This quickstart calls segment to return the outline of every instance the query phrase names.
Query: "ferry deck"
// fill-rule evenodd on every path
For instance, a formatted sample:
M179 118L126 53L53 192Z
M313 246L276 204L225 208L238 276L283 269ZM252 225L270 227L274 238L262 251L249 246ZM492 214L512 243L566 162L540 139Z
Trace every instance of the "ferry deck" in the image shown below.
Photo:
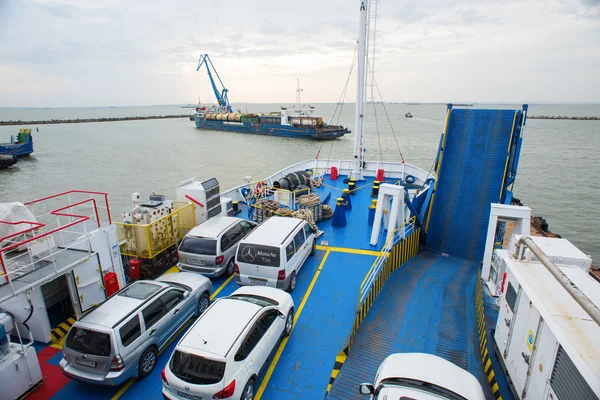
M354 207L346 213L347 225L342 228L333 228L331 219L317 224L324 233L319 237L316 255L308 258L297 278L297 285L292 295L297 308L292 335L283 341L265 366L256 399L319 399L325 397L330 382L329 399L364 399L358 392L358 384L372 380L379 364L389 353L407 351L437 354L470 371L479 379L489 398L493 398L481 361L475 299L478 264L426 250L421 251L392 274L357 331L351 349L342 369L339 362L353 329L361 284L380 254L385 238L383 231L377 246L368 245L372 229L367 223L373 178L368 178L351 198ZM130 381L120 387L108 388L80 383L63 377L60 367L62 340L49 346L36 346L45 379L42 386L29 395L29 399L64 399L71 398L108 399L141 399L162 398L160 373L179 339L190 325L192 320L160 355L156 369L147 378ZM239 287L231 276L214 279L212 298L227 296ZM315 190L322 199L346 186L341 175L336 181L327 176L324 186ZM247 209L242 205L239 217L248 217ZM177 271L176 266L166 273Z
M447 126L441 140L436 198L430 214L432 227L425 247L419 241L421 229L427 229L427 225L413 217L403 225L402 234L393 236L394 244L389 251L382 251L388 233L382 229L376 246L369 245L372 227L368 224L371 201L372 176L359 183L356 193L350 196L352 208L344 211L346 226L333 227L336 217L317 223L323 233L317 240L317 253L307 260L297 278L297 285L292 295L297 308L291 337L282 340L263 370L255 399L362 399L357 390L360 383L373 381L378 366L388 354L395 352L423 352L438 355L471 372L479 380L488 399L511 399L512 395L491 345L490 327L495 320L494 307L482 307L486 303L492 305L493 300L483 291L479 276L482 254L481 242L485 242L489 204L500 200L498 196L514 177L520 144L520 130L525 118L521 111L501 110L452 110L452 117L449 107ZM29 395L31 399L63 398L142 399L161 398L161 371L188 324L162 353L152 374L144 379L132 380L119 387L111 388L93 386L72 381L62 375L59 365L62 342L37 348L44 378L43 384ZM334 180L329 174L324 177L324 185L313 190L322 199L336 199L346 185L343 174ZM231 275L213 280L213 298L230 295L238 286ZM242 204L238 216L248 218L248 209ZM384 183L397 183L398 178L387 178Z

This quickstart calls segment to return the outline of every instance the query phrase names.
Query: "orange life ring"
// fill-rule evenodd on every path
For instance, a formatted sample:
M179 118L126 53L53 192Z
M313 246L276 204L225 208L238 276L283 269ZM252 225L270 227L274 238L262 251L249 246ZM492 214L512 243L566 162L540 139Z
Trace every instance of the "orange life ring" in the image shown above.
M262 194L266 186L264 182L260 181L262 182L257 182L254 189L254 194L257 195L257 196Z

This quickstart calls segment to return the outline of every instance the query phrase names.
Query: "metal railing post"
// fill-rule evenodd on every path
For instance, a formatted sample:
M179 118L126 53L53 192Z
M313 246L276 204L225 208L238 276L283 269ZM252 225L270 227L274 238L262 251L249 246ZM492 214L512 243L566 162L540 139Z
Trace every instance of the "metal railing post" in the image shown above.
M51 245L50 241L51 235L47 235L49 236L46 236L46 241L50 254L54 268L56 274L58 274L58 271L56 263L56 259L54 255L53 247L51 247Z

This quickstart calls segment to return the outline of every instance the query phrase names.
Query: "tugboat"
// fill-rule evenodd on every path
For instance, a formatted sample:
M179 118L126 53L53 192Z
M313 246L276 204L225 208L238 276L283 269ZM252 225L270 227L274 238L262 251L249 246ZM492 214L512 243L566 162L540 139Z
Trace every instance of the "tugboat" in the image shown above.
M413 115L409 112L408 111L405 115L405 118L413 118Z
M281 111L261 114L233 112L228 97L228 90L224 86L207 53L200 56L197 71L205 65L218 105L211 107L198 106L194 118L196 128L209 130L230 131L242 133L257 134L295 138L315 139L320 140L336 139L350 132L346 127L326 124L321 117L314 116L314 107L309 106L307 113L301 110L298 116L292 116L286 107L281 107ZM216 76L222 89L219 90L213 76L213 71Z
M19 157L25 157L30 155L33 151L33 141L31 133L31 129L20 129L19 133L15 136L11 136L11 143L0 143L0 169L7 168L17 163Z
M0 143L0 155L5 155L18 157L22 157L29 156L33 151L33 139L31 133L31 129L20 129L19 133L15 136L11 136L11 143Z

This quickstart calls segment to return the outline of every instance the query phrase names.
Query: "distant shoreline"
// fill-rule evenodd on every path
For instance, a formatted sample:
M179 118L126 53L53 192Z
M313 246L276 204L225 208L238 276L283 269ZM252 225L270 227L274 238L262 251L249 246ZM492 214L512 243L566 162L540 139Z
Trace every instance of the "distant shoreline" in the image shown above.
M169 115L147 116L125 117L88 118L82 119L68 119L60 120L56 119L33 121L24 121L20 120L14 121L11 120L7 121L0 121L0 126L21 125L32 125L55 124L85 123L106 122L129 121L141 120L160 119L189 118L192 114L187 114L185 115Z
M131 121L161 119L190 118L191 114L176 114L172 115L141 116L125 117L115 117L95 118L73 119L53 119L49 120L27 121L18 120L0 121L0 126L29 125L62 124L85 123L108 122ZM528 114L527 119L561 120L595 120L600 121L600 116L529 116Z
M596 116L529 116L528 114L527 118L530 119L543 119L562 120L600 120L600 117Z

